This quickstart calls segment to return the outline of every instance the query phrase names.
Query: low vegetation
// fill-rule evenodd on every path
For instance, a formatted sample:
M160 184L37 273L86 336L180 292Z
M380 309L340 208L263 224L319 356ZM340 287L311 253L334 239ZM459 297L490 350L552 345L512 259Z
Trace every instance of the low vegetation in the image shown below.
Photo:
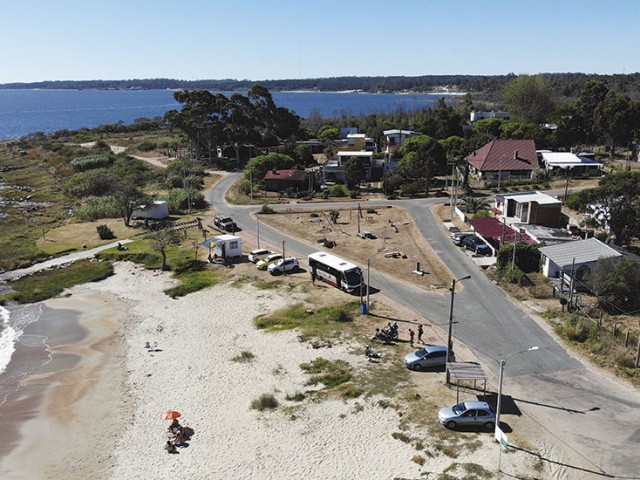
M232 361L239 363L249 363L253 361L255 357L255 356L252 352L247 350L243 350L237 355L232 358Z
M101 262L93 260L81 260L64 267L41 271L14 281L10 285L14 292L3 295L3 300L11 300L22 304L38 302L57 296L67 288L84 283L102 280L113 274L113 266L108 262Z
M324 340L339 337L342 330L356 331L356 327L352 321L353 317L359 306L358 302L351 302L345 305L326 307L313 312L302 304L296 304L268 315L257 317L255 321L256 328L271 331L298 329L303 340L309 340L313 338Z
M311 376L304 385L313 386L323 384L326 389L331 389L348 382L353 378L352 369L348 362L341 360L336 360L332 361L320 357L309 363L300 364L300 368Z
M262 412L266 410L275 410L279 405L278 401L273 394L269 393L265 393L258 398L252 401L251 408Z

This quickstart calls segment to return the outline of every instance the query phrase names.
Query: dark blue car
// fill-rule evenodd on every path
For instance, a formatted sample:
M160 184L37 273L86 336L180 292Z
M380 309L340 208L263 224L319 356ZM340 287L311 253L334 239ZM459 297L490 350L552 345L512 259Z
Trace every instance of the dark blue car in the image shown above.
M466 236L462 241L462 245L465 249L470 250L480 255L492 255L492 251L491 247L478 237L474 236Z

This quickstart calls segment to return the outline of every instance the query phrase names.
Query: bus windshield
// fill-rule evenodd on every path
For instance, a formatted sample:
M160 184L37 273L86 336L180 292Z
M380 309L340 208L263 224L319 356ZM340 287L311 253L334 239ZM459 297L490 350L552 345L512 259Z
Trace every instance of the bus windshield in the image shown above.
M355 268L344 272L346 281L349 286L356 286L360 285L362 281L362 277L360 268Z

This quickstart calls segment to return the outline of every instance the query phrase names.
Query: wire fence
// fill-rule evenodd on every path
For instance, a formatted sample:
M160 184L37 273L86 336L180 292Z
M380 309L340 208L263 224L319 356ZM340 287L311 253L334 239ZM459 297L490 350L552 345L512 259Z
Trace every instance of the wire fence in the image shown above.
M638 369L640 362L640 333L634 332L628 329L618 328L623 322L616 320L611 321L607 319L603 310L596 305L584 302L583 296L578 293L560 289L554 285L553 293L554 297L558 298L562 304L567 306L568 311L592 322L596 327L596 331L605 330L609 333L617 345L629 350L629 353L635 349L635 355L634 368Z

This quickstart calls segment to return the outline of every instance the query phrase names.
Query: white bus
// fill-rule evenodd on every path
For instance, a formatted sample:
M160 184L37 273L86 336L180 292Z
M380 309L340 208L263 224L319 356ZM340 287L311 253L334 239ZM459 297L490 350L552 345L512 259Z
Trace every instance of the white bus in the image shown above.
M363 282L362 271L358 266L332 254L323 251L319 251L309 255L308 260L311 275L344 291L350 292L361 287Z

